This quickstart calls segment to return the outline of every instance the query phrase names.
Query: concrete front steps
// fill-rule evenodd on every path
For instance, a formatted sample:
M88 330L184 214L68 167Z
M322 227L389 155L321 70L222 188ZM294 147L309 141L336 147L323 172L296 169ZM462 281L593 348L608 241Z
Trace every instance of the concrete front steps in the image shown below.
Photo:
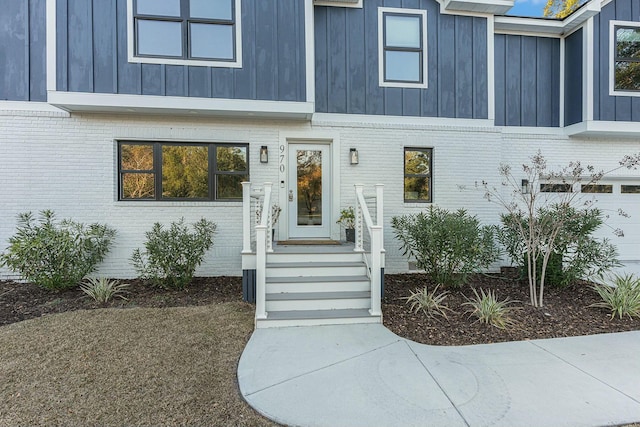
M257 328L340 324L361 323L381 323L381 316L373 316L368 312L371 306L370 289L370 280L367 275L367 268L362 259L362 254L346 250L339 252L322 253L294 252L268 254L266 272L266 303L267 319L257 319Z

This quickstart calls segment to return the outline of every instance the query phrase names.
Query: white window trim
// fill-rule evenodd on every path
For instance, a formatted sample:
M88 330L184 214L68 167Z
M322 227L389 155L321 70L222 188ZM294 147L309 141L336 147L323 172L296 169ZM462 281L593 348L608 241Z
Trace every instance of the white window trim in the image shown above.
M419 88L426 89L428 86L428 69L427 46L427 10L382 7L378 7L378 54L379 86L382 87L409 88ZM394 13L408 15L420 15L422 18L422 29L423 37L422 44L423 48L422 57L423 58L422 65L423 69L422 72L423 80L421 83L399 82L385 82L384 77L384 13Z
M611 20L610 23L610 34L609 57L609 96L623 96L640 97L640 91L615 90L615 54L616 40L615 27L618 26L633 27L640 28L640 22L627 21Z
M241 7L241 0L235 0L235 61L225 61L184 59L164 58L142 57L136 57L134 53L135 34L134 33L134 19L133 0L127 0L127 29L128 51L128 61L132 63L141 63L156 64L198 66L228 68L242 68L242 37L241 18L242 14Z

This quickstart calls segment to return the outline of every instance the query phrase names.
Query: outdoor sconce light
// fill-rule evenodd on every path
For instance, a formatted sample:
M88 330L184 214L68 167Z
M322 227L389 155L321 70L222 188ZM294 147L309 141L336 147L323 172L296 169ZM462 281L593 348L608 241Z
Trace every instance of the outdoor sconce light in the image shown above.
M526 179L522 179L521 184L521 190L522 194L529 194L531 193L530 184L528 180Z
M261 146L260 151L260 163L268 163L268 147L266 146Z
M359 161L358 152L356 148L350 148L350 163L351 165L355 165L359 164Z

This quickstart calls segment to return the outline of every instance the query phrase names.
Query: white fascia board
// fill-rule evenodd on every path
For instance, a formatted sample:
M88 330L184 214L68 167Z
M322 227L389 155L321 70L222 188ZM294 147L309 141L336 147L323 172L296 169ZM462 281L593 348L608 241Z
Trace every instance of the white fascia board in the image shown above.
M444 9L450 11L464 11L480 13L495 14L503 14L509 11L514 5L514 0L444 0L441 4Z
M407 127L414 128L463 128L467 129L471 128L492 131L496 131L493 120L485 119L467 119L447 118L431 117L397 116L367 115L355 114L314 113L312 120L312 126L329 126L352 127L376 127L399 128Z
M45 102L23 101L0 101L0 115L2 111L13 111L36 112L59 113L65 115L69 114L65 111L60 109Z
M640 137L640 122L605 121L586 121L566 127L565 130L566 135L573 137L605 137L628 138L636 138Z
M313 5L320 6L344 7L351 8L363 8L363 0L313 0Z
M314 103L308 102L245 100L200 98L141 95L99 94L79 92L63 92L49 91L48 96L48 102L52 105L70 112L108 112L112 113L173 114L193 116L228 116L245 117L249 116L275 118L309 120L314 110Z

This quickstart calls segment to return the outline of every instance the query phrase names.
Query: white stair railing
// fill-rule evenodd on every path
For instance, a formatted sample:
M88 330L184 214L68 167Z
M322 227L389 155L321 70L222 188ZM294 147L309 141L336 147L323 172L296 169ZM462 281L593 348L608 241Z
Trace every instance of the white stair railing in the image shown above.
M356 183L355 188L356 198L355 221L355 246L354 251L359 252L364 252L364 232L366 231L370 237L371 253L370 271L371 287L371 305L370 314L374 316L381 316L381 279L382 257L384 252L383 239L383 184L376 184L376 222L374 223L368 208L364 194L364 185Z
M262 189L255 188L252 190L251 182L243 182L243 254L248 254L252 253L251 229L253 224L255 224L256 270L256 319L267 319L266 306L266 261L267 253L273 252L273 246L271 228L272 230L272 182L265 182ZM251 208L251 200L255 198L255 207L256 221L252 221Z

